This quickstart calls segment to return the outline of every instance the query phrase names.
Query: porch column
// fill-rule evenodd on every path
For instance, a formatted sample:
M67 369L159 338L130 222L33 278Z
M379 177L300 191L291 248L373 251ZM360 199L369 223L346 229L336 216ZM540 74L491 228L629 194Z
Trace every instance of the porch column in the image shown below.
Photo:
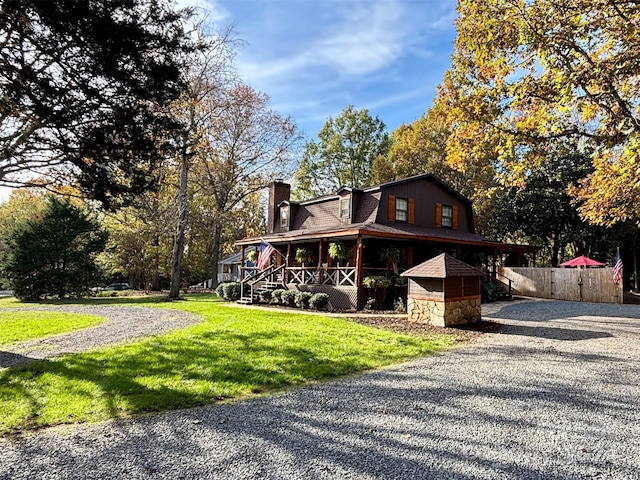
M494 280L497 278L497 249L494 249L493 251L492 264L492 276Z
M242 245L241 252L240 274L240 282L244 281L245 275L245 265L246 267L245 260L245 245Z
M408 268L410 268L414 266L414 249L413 245L410 245L408 248L407 259L407 264Z
M357 239L356 250L356 277L355 279L356 287L361 287L362 274L363 252L363 240L361 235L358 235Z
M290 274L289 269L290 265L291 249L291 243L290 240L287 244L287 248L286 263L284 279L285 277L285 283L288 284L290 280L289 276Z
M321 238L319 242L318 264L318 284L321 285L323 284L323 277L324 271L322 267L323 259L323 254L324 240Z

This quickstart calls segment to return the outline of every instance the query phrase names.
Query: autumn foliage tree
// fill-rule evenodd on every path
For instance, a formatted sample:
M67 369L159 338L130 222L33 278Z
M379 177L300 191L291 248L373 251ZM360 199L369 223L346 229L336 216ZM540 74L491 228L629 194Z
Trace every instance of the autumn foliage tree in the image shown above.
M269 107L270 97L243 84L239 83L231 87L220 91L218 95L208 100L218 113L202 125L203 141L199 149L194 169L194 178L204 194L212 199L211 247L214 284L217 282L217 266L224 229L233 223L237 208L275 179L284 177L292 172L296 154L300 148L301 134L292 118L283 116Z
M487 154L496 156L501 177L507 184L522 181L532 166L544 161L545 144L553 144L557 139L572 138L580 148L589 147L593 155L594 170L572 192L581 203L580 213L594 223L609 224L640 216L640 124L638 102L640 91L640 5L636 2L614 2L607 0L541 0L534 2L523 0L461 0L458 5L457 36L452 66L442 85L443 99L450 109L454 128L447 147L449 161L453 165L476 160Z

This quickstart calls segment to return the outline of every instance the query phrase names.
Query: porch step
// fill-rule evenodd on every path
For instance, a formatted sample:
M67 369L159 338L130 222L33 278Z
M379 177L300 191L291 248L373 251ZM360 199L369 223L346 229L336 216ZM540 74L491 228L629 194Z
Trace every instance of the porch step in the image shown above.
M253 299L250 297L242 297L241 299L236 302L236 303L243 304L253 304Z

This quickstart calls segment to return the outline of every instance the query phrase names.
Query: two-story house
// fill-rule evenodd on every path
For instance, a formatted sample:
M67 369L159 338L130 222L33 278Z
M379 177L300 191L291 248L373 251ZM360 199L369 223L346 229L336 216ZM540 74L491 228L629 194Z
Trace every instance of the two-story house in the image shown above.
M425 174L365 188L341 188L335 194L298 202L290 200L290 185L280 182L273 183L269 189L267 234L261 238L248 238L237 242L244 250L249 246L259 246L262 239L272 245L277 251L272 258L272 265L264 277L272 273L279 276L280 281L292 289L315 292L321 291L329 294L331 304L335 309L363 308L368 298L367 290L362 286L362 279L370 275L395 275L441 253L448 253L464 261L477 264L479 257L486 264L504 253L511 253L518 256L535 251L531 247L507 244L487 239L475 233L472 205L469 200L431 174ZM331 257L331 243L341 245L342 258ZM388 259L390 246L395 258Z

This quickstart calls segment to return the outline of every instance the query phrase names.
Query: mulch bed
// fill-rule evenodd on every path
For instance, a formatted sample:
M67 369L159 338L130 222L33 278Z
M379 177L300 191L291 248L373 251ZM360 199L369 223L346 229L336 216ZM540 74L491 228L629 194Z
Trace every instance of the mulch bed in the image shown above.
M353 317L347 315L344 317L357 323L405 334L424 336L429 336L443 334L455 335L458 342L467 342L476 340L485 333L496 333L500 331L503 325L496 322L482 320L476 323L451 327L439 327L426 324L408 321L406 318L387 316L382 315L374 317L363 316Z

